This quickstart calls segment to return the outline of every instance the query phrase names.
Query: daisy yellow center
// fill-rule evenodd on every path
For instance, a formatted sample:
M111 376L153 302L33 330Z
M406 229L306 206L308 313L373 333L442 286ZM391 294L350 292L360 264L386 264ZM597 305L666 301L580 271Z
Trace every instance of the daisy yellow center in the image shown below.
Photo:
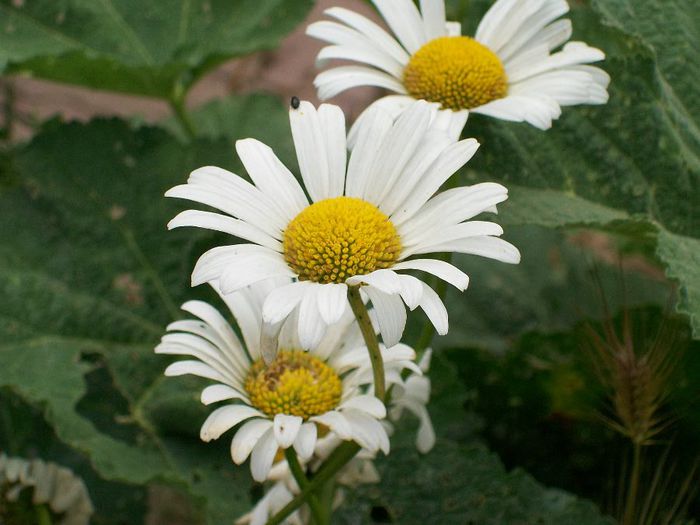
M471 38L462 36L436 38L424 45L412 56L404 71L404 84L409 94L415 98L441 103L444 109L460 110L473 108L503 97L507 94L507 76L499 57L485 46Z
M297 416L307 419L312 416L322 414L336 407L340 401L342 390L341 380L335 370L319 359L302 350L280 350L272 363L266 365L261 359L256 361L249 370L244 385L253 405L267 415L273 417L277 414L284 414Z
M283 244L285 260L301 279L321 283L341 283L351 276L366 274L376 270L391 267L399 255L401 248L400 239L396 229L388 217L375 206L358 198L342 196L319 201L304 209L289 224L284 233Z

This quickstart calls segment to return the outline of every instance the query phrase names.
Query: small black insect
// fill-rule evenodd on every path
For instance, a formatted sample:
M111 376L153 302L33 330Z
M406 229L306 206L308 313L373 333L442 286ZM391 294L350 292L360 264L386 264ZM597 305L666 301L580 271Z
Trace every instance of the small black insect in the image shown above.
M292 96L290 102L290 106L294 109L298 109L300 105L300 101L298 97L296 96Z

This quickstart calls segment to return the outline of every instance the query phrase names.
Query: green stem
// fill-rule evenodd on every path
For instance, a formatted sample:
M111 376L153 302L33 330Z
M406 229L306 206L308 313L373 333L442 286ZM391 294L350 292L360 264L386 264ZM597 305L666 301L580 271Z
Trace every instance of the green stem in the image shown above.
M634 525L636 522L636 516L637 496L640 482L641 460L641 445L636 442L633 445L633 459L632 470L629 483L623 520L623 525Z
M34 507L38 525L52 525L52 521L51 516L48 509L45 505L38 505Z
M324 518L324 523L330 524L333 510L333 504L335 492L335 481L331 479L325 483L319 492L319 499Z
M362 300L359 287L352 286L348 288L348 299L353 312L356 318L368 350L373 370L375 395L380 400L384 403L386 395L384 365L378 341L366 307Z
M309 487L309 481L302 467L299 462L297 455L293 447L288 447L284 452L288 465L301 491ZM326 525L327 522L324 518L324 513L318 500L315 494L309 492L307 499L316 525Z
M196 129L187 112L185 106L185 100L184 96L173 96L169 101L170 106L181 127L190 140L196 138Z
M347 441L336 448L319 470L309 481L308 485L283 508L278 513L268 520L267 525L279 525L291 514L304 503L309 495L320 488L323 484L332 479L339 470L359 452L360 448L356 443Z

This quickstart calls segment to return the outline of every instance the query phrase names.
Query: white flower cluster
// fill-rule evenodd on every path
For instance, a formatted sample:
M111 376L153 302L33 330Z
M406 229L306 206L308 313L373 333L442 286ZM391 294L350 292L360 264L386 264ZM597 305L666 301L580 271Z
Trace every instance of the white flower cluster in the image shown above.
M3 516L5 509L14 504L19 504L20 496L26 491L31 493L30 503L35 506L45 505L50 513L54 515L57 525L87 525L93 512L93 507L84 482L69 469L55 464L37 459L29 460L8 456L2 452L0 456L0 522L5 523Z
M188 209L171 220L168 228L197 227L230 234L232 243L204 252L192 272L192 286L208 283L226 304L238 330L212 306L196 300L182 306L194 319L173 322L155 352L189 357L168 366L166 375L192 374L214 381L200 394L203 404L223 403L202 423L201 438L208 442L235 428L231 444L232 461L238 465L249 459L254 480L272 483L264 496L239 523L262 524L304 492L301 488L344 443L355 443L360 451L334 475L338 486L379 481L372 461L378 453L389 454L393 423L407 410L419 419L416 448L428 453L436 439L428 411L430 350L417 352L401 342L409 310L421 308L438 334L448 333L448 310L427 281L438 278L464 292L470 277L438 254L471 254L517 265L519 250L501 238L502 227L480 216L495 213L508 196L507 188L493 181L459 187L454 178L480 147L474 138L460 139L470 111L506 120L524 121L544 130L560 115L562 105L605 103L609 79L603 71L588 64L605 58L600 50L571 41L571 22L559 18L569 10L566 0L498 0L485 15L473 38L461 35L460 25L446 20L444 0L420 0L420 10L412 0L372 0L393 34L361 15L338 7L325 12L336 20L311 23L306 33L330 44L319 52L318 65L334 59L363 64L335 67L319 74L315 82L322 100L361 84L377 86L396 92L369 105L346 134L345 116L338 106L294 100L289 115L299 178L264 144L252 138L234 144L248 177L210 166L193 171L186 182L167 191L166 196L198 203L214 210ZM285 523L308 523L312 500L286 514Z

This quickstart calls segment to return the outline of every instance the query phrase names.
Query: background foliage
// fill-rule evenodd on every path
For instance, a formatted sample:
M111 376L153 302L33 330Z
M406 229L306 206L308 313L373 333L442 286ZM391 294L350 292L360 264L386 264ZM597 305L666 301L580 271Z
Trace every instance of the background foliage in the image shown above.
M483 147L461 176L464 182L496 179L512 190L499 219L524 256L520 267L506 267L464 256L456 261L473 279L466 294L448 294L451 334L435 342L433 417L440 440L425 458L415 453L410 432L394 440L392 454L379 465L384 482L347 495L338 523L424 523L442 515L442 523L498 523L605 524L610 468L623 444L594 419L601 397L583 351L587 339L580 324L597 320L601 311L591 271L594 264L614 313L625 307L658 318L675 282L674 304L688 328L687 350L669 409L678 415L675 440L688 445L680 461L696 456L700 433L696 386L700 380L700 209L700 92L694 87L699 71L700 16L692 0L593 0L573 9L575 35L609 54L604 66L613 78L607 107L569 108L549 132L472 116L467 130ZM221 237L198 231L165 232L165 224L179 209L161 196L166 189L183 181L191 169L210 163L242 173L232 146L235 139L253 136L271 145L290 168L296 169L284 102L268 95L233 96L198 109L186 118L196 138L174 118L154 127L113 119L86 123L45 122L28 144L5 144L0 155L0 407L0 447L16 455L37 455L73 466L87 480L98 510L95 524L138 523L146 511L146 486L167 485L192 498L198 520L215 525L247 511L256 496L247 469L231 466L226 439L205 446L197 437L206 412L199 404L197 380L162 378L166 361L151 352L168 322L180 316L178 304L197 295L213 300L206 289L189 289L189 275L196 257ZM281 38L304 19L312 3L275 0L169 0L145 4L128 0L0 1L0 73L27 73L42 78L166 99L181 118L185 94L204 73L227 59L278 45ZM490 1L448 2L449 14L471 31ZM417 338L422 320L411 322L408 338ZM625 256L621 271L615 263L618 251ZM590 228L607 234L590 237Z

